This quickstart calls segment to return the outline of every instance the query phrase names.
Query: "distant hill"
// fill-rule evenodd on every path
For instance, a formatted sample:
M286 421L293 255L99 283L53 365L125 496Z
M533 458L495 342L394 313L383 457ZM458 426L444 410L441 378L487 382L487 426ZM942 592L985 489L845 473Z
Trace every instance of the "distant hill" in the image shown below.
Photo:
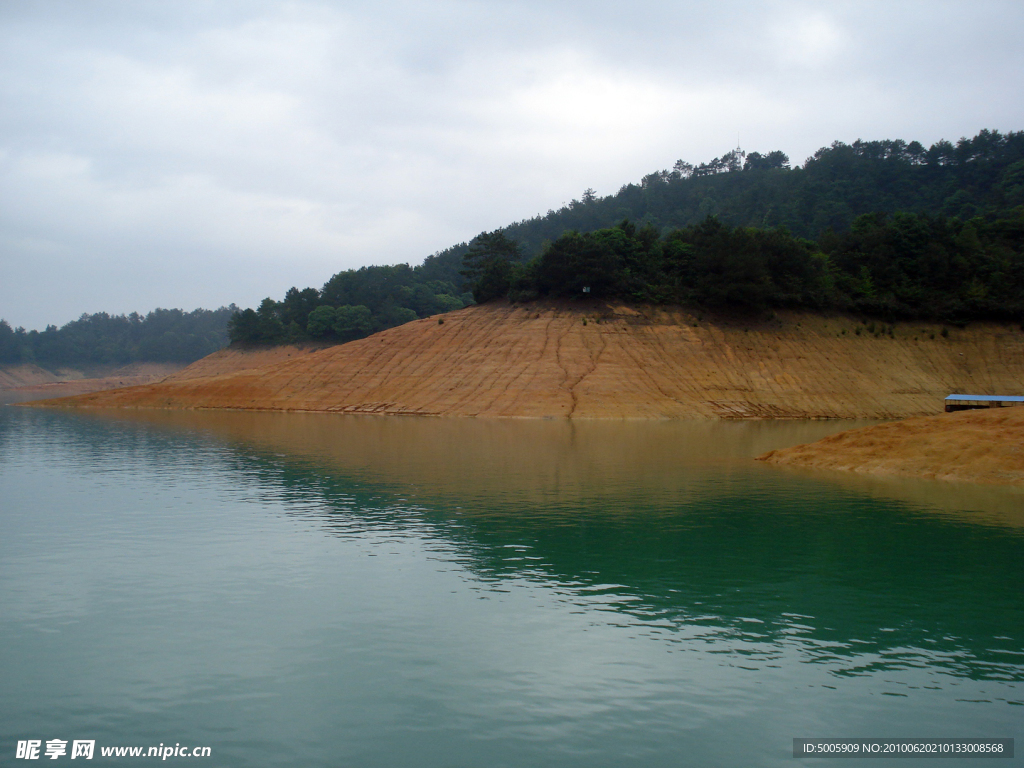
M235 305L214 310L197 309L189 313L179 309L156 309L144 316L134 313L129 315L85 314L61 327L50 325L43 331L13 328L5 320L0 320L0 366L32 363L49 368L67 366L118 366L139 362L168 363L190 363L226 346L228 342L227 327L229 319L238 310Z

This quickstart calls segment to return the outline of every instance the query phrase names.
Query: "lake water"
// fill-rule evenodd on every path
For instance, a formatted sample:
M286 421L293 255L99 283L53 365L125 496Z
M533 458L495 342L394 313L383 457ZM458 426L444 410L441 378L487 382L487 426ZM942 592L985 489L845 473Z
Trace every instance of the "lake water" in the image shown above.
M17 740L96 740L96 764L122 762L99 754L100 746L208 745L210 766L705 766L854 765L846 760L794 760L794 737L1015 737L1020 755L1024 705L1024 494L1018 491L797 473L752 462L752 455L850 427L848 422L753 422L737 423L498 421L277 414L144 412L72 413L0 407L0 765L14 764ZM1015 759L940 762L947 764L1018 765Z

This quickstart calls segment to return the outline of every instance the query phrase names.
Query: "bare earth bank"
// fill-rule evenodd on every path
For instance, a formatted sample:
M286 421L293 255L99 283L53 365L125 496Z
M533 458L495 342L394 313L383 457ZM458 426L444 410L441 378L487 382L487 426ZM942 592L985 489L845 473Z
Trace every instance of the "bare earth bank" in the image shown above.
M710 321L681 310L603 305L480 306L414 322L347 344L317 349L283 349L252 353L226 349L157 384L102 392L48 402L52 406L90 407L213 408L500 417L646 418L900 418L936 413L949 392L1017 394L1024 379L1024 334L1015 327L983 323L949 331L945 338L937 325L898 324L892 335L875 335L857 319L786 312L770 321Z
M968 411L916 418L841 432L813 443L769 452L757 458L770 463L829 470L842 470L881 476L902 476L977 483L1012 485L1024 484L1024 406Z
M49 370L33 364L0 367L0 404L71 396L115 388L141 385L160 381L182 369L183 365L172 363L137 363L124 366L98 366L86 369L64 368Z
M64 368L49 370L33 364L0 367L0 403L12 403L69 397L106 390L161 382L171 377L176 381L230 373L284 361L325 345L309 345L304 348L291 346L251 349L223 349L191 364L142 362L123 366L96 366L84 369Z

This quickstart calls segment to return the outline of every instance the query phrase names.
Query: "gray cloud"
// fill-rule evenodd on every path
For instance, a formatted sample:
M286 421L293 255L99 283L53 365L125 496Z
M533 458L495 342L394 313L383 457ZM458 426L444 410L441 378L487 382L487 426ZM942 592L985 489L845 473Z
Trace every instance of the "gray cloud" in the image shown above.
M557 207L590 186L605 194L680 157L696 162L720 155L739 140L746 149L786 151L797 162L834 139L904 138L931 141L974 134L979 128L1021 129L1023 7L1016 3L518 3L146 2L67 2L0 4L0 317L31 327L64 322L84 312L256 303L295 284L320 286L334 271L365 264L410 261L494 227Z

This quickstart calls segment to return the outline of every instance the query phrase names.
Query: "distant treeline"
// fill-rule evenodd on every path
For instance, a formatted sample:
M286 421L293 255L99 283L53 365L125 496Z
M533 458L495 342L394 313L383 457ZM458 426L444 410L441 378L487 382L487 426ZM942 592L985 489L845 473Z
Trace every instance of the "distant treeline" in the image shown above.
M438 269L438 256L413 269L406 264L366 267L336 274L320 290L291 288L280 303L267 297L258 308L235 312L228 325L231 342L263 344L295 343L310 340L348 341L420 318L461 308L473 302L471 294L459 289L456 283L463 282L457 271Z
M0 364L35 363L47 366L127 364L140 361L189 363L226 346L228 342L227 323L238 307L232 305L215 310L197 309L189 313L178 309L157 309L144 316L137 314L111 316L106 313L86 314L62 327L48 326L44 331L13 329L5 320L0 320Z
M1024 132L982 131L975 138L937 142L929 147L901 140L838 142L821 149L795 169L784 152L732 152L696 166L680 159L671 170L657 171L603 199L590 190L558 210L486 234L428 257L421 266L375 266L338 273L321 290L292 288L281 302L267 298L258 309L236 313L229 326L232 342L278 343L314 339L348 340L438 312L505 295L517 300L543 296L576 296L589 287L591 296L614 296L628 300L753 308L781 305L848 309L886 317L923 316L963 320L978 317L1020 318L1021 291L1021 208L1024 204Z

